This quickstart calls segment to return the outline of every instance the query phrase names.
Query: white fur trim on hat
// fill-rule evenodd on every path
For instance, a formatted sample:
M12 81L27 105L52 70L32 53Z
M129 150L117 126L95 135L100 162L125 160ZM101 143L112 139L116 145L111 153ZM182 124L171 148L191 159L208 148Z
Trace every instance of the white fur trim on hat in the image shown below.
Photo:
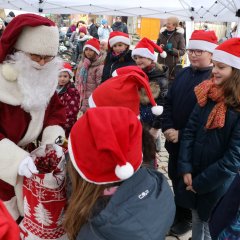
M134 174L134 169L132 165L128 162L126 162L126 164L122 166L117 165L115 169L115 173L118 178L122 180L128 179L130 177Z
M187 49L196 49L206 51L213 53L214 49L218 46L217 44L202 40L189 40L189 43Z
M55 26L44 26L40 25L42 26L32 27L25 27L23 30L14 47L18 50L24 51L25 52L34 54L52 56L56 56L58 52L59 40L59 32L57 27Z
M98 54L97 55L101 54L100 53L100 51L93 46L88 44L85 44L83 48L83 50L84 52L85 48L89 48Z
M96 105L93 99L92 95L92 93L88 99L88 103L90 108L95 108L96 106Z
M16 81L18 76L18 72L16 68L15 68L13 64L7 63L6 63L2 65L2 74L5 79L9 81Z
M114 77L118 76L117 71L118 70L114 70L112 73L112 77Z
M64 72L68 72L72 78L74 74L73 73L70 69L66 68L63 68L59 70L59 73Z
M128 37L120 36L117 36L113 37L109 39L109 44L111 48L114 44L121 42L119 43L123 43L130 46L130 39Z
M136 49L132 50L132 57L134 57L136 55L143 57L148 58L154 61L155 62L157 62L157 55L154 54L149 51L148 48L134 48Z
M161 115L163 112L163 107L161 106L153 106L151 109L152 113L157 116Z
M212 58L212 60L218 61L233 67L239 69L240 69L240 58L227 52L220 50L214 50Z

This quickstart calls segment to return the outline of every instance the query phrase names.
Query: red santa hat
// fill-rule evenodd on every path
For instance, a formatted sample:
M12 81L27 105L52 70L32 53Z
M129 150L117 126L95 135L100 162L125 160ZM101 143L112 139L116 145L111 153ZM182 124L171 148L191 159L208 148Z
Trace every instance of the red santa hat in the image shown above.
M89 97L88 102L90 107L114 106L128 107L129 108L136 113L137 116L139 116L140 99L139 94L139 89L144 88L151 104L153 105L152 110L153 114L157 115L161 115L163 111L163 106L157 106L151 91L148 78L145 78L139 74L135 72L130 72L130 73L117 76L106 81L93 91L92 95Z
M0 201L0 239L3 240L19 240L20 238L20 231L18 226L9 213L4 205L2 201Z
M20 50L29 53L42 55L55 56L57 55L59 42L59 32L57 27L54 22L44 17L38 15L32 14L21 14L14 18L7 26L0 40L0 64L4 61L7 55L12 53L14 49Z
M130 74L128 73L134 72L138 74L144 78L148 79L148 76L146 74L140 67L136 66L125 66L127 67L123 67L116 69L117 70L113 71L112 76L113 77L125 74Z
M212 53L217 46L218 46L217 44L218 40L216 35L214 31L196 30L192 33L192 34L189 40L188 49L197 49L210 52Z
M71 65L67 62L66 61L63 65L63 66L59 71L59 73L64 72L68 72L71 77L71 79L74 75L72 71L72 69Z
M85 44L83 48L83 52L85 49L85 48L89 48L98 54L97 55L101 54L100 53L100 41L98 39L94 38L93 38L89 40L85 43Z
M136 55L143 57L148 58L154 61L155 62L157 62L157 55L154 54L154 50L156 49L160 54L160 55L162 58L166 58L167 55L165 51L159 46L152 41L145 37L139 41L135 48L132 52L132 57L134 57Z
M235 68L240 69L240 38L232 38L228 40L219 45L213 52L213 54L212 59L216 61L221 62Z
M117 43L119 43L120 42L130 46L130 39L128 34L122 32L114 31L115 32L111 32L109 36L109 41L108 41L110 48Z
M119 107L120 108L110 107L101 107L103 108L88 109L86 113L76 122L71 131L68 143L68 147L70 158L75 168L82 178L89 182L97 184L104 184L122 181L130 177L140 168L142 161L142 127L135 114L130 109Z

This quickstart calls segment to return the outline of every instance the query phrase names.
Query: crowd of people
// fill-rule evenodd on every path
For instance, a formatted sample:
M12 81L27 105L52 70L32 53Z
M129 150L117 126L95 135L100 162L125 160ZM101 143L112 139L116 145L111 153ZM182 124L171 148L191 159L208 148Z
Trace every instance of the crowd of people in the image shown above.
M238 141L240 134L240 38L232 38L220 44L214 31L194 30L187 46L177 18L168 17L166 27L162 28L156 44L144 36L131 51L131 42L126 25L119 16L110 29L105 19L101 20L102 26L97 29L93 18L87 28L83 20L71 26L67 32L78 62L76 73L72 70L71 65L58 57L59 32L57 26L49 19L33 14L22 14L12 19L5 28L4 21L0 22L2 33L0 40L0 232L0 239L61 239L98 240L102 239L121 240L164 240L166 235L180 236L192 229L192 240L215 240L240 239L239 212L240 201L239 186L240 148ZM161 130L166 139L165 146L169 154L168 172L172 185L172 189L163 174L159 173L155 155L161 148L160 137ZM186 51L191 65L177 71L175 67ZM218 221L222 213L225 221ZM32 197L27 196L27 191L32 192Z

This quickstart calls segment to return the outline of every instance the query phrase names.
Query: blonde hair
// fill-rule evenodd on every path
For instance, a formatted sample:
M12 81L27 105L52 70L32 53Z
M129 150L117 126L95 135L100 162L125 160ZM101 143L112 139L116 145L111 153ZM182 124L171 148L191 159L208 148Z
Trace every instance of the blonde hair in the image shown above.
M178 27L179 25L179 19L176 17L170 17L166 19L168 20L167 21L171 22L175 27Z

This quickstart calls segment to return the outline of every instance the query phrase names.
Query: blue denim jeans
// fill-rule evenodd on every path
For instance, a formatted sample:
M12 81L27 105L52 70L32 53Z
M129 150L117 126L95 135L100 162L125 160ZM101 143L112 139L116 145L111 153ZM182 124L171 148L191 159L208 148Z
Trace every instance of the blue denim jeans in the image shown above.
M203 221L200 219L196 210L192 210L192 240L211 240L211 236L210 235L208 223Z

